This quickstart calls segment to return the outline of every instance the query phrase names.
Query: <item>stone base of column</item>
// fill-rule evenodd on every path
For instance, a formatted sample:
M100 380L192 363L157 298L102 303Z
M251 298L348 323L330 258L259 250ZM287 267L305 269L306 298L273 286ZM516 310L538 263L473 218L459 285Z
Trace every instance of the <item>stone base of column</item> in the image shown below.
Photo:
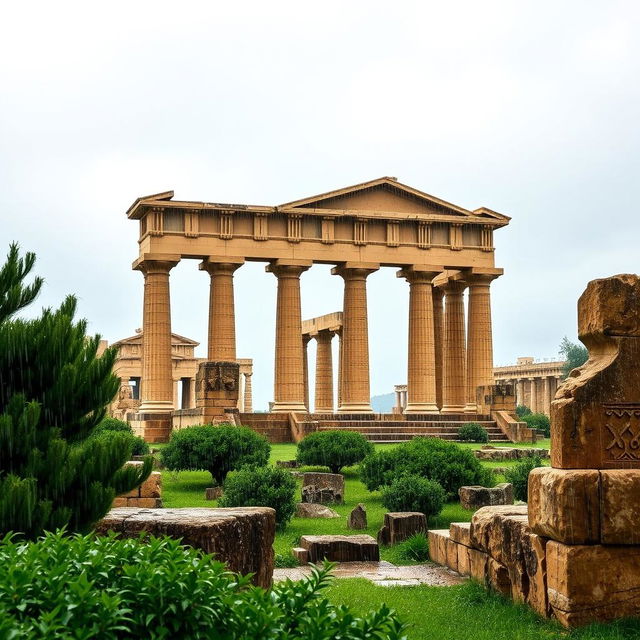
M338 409L337 413L342 414L355 414L359 413L374 414L373 410L370 404L366 403L351 403L349 404L342 404Z
M168 412L163 413L146 411L132 414L127 418L135 434L141 437L148 443L161 443L168 442L172 429L172 413Z
M461 414L465 413L466 405L451 405L449 406L443 406L440 412L442 414Z
M479 413L478 412L477 404L475 403L467 403L464 409L464 413L475 414Z
M404 410L403 414L422 414L431 413L436 414L440 413L438 408L435 403L408 403Z
M287 413L291 412L300 413L308 413L307 407L303 403L289 402L277 402L273 404L271 409L271 413Z
M144 399L138 409L138 413L165 413L170 412L174 410L174 406L173 402L169 401L144 401Z

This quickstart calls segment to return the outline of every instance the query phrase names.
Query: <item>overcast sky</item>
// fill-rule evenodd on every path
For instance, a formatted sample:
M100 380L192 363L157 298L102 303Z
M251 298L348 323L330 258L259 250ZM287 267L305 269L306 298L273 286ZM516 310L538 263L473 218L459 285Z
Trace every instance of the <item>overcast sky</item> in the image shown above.
M37 270L47 281L35 309L58 304L66 293L77 293L81 315L110 342L132 335L142 321L142 274L130 270L137 253L138 225L124 215L137 196L173 189L177 199L274 205L385 175L469 209L485 206L513 217L511 224L495 233L496 262L506 273L492 285L495 364L512 364L517 356L554 357L563 335L576 336L576 301L589 279L638 270L640 227L638 212L640 7L636 2L545 1L465 2L182 2L14 2L3 5L0 46L0 238L5 248L12 239L38 254ZM257 262L243 267L235 275L239 357L254 357L254 407L265 408L272 395L276 279ZM385 268L368 278L372 394L384 393L406 380L406 338L408 285ZM185 260L172 273L172 329L201 342L200 353L205 356L209 276L197 270L197 262ZM341 309L342 281L320 264L302 276L303 318Z

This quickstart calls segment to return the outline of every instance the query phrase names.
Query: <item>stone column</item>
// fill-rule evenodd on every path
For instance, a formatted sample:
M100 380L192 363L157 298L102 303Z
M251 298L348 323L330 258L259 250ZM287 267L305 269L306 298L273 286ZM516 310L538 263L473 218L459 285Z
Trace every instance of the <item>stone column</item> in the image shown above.
M344 294L342 340L342 396L338 413L372 413L370 402L370 390L366 278L378 269L378 264L348 263L332 268L332 274L341 276L344 280Z
M311 266L311 262L287 262L278 260L266 267L267 271L273 273L278 279L277 295L275 358L274 397L273 412L306 412L304 377L304 358L302 341L300 287L300 275Z
M439 410L443 405L443 357L444 323L443 300L444 293L441 288L433 286L432 291L433 317L434 327L434 357L435 371L436 393L436 404Z
M543 412L548 416L550 412L551 393L551 389L550 380L548 376L544 376L543 381Z
M333 413L334 409L333 388L333 372L332 349L332 342L333 332L329 330L321 330L314 336L317 342L316 361L315 388L315 413Z
M396 389L395 391L396 399L396 403L394 409L395 409L394 413L398 413L398 414L402 413L402 411L401 392L400 391Z
M477 413L476 396L478 386L489 386L493 384L493 356L490 293L490 283L497 275L465 273L464 277L469 287L467 333L468 331L466 368L467 376L467 399L465 413Z
M174 409L181 408L179 401L179 391L180 379L176 380L174 378L173 383L173 405Z
M302 337L303 361L303 367L304 389L305 406L307 411L311 410L310 409L309 392L309 378L308 355L308 344L310 340L310 336L304 334Z
M525 405L524 390L524 379L521 378L516 380L516 405L518 406Z
M446 296L446 303L444 317L444 349L443 372L443 405L441 413L446 414L460 414L464 412L466 404L465 347L465 323L463 294L467 283L457 280L450 280L443 286Z
M171 319L169 273L179 260L142 260L134 264L135 269L142 271L145 279L144 288L142 358L141 397L140 413L159 413L174 410L172 368L171 339Z
M414 414L437 413L435 363L434 323L433 312L432 280L441 270L423 270L415 266L398 271L397 275L406 279L410 286L408 344L407 404L405 414Z
M252 400L252 373L246 373L245 376L244 402L244 413L253 413Z
M196 408L196 403L195 378L190 378L189 387L189 408Z
M537 409L538 403L537 399L536 378L529 378L530 382L530 408L533 413L538 413Z
M342 392L343 372L342 368L343 364L343 349L342 332L341 328L337 333L339 338L338 359L338 374L337 397L337 407L341 406L343 397Z
M245 383L244 378L244 374L240 371L239 375L238 384L238 397L237 408L239 412L244 413L244 385Z
M208 361L236 361L236 353L235 318L233 276L234 272L243 264L244 260L237 258L220 258L210 257L199 265L200 270L206 271L210 276L209 318L208 333Z

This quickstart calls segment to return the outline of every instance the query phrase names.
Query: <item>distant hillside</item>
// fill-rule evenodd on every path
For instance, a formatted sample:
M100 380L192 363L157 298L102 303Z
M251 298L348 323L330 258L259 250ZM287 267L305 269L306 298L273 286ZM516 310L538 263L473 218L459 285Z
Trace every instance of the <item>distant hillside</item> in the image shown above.
M379 395L371 397L371 404L372 408L375 413L392 413L392 409L395 404L395 394L396 393L392 392L387 394Z

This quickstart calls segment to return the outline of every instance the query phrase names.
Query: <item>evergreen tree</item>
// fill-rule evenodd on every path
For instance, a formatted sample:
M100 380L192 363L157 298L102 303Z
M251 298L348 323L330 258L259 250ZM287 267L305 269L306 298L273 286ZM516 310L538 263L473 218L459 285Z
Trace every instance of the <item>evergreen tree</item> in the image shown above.
M572 342L565 336L562 341L560 347L559 352L565 358L565 363L562 368L563 376L564 380L572 370L581 366L588 360L588 351L584 346Z
M36 277L29 286L24 282L35 264L35 255L29 252L21 259L17 244L12 244L5 264L0 270L0 533L15 531L31 539L44 531L66 526L69 531L87 532L108 511L114 497L139 485L151 473L151 459L146 460L142 470L122 466L131 456L131 440L115 432L111 438L88 438L105 414L106 407L118 391L120 380L111 372L117 353L109 348L98 358L99 336L86 337L86 320L74 321L76 299L69 295L57 310L45 309L39 318L28 320L14 318L15 314L33 301L39 293L43 280Z

